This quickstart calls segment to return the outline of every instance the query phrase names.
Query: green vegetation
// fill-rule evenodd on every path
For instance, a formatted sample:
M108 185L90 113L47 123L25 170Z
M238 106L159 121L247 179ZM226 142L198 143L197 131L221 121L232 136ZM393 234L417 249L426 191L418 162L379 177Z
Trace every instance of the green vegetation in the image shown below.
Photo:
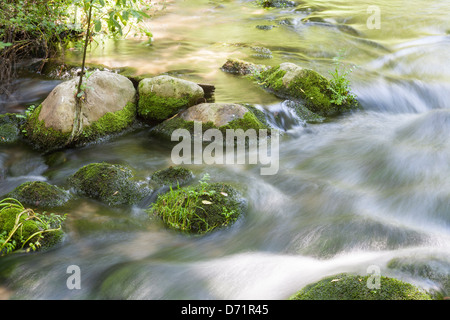
M205 174L197 186L191 186L184 188L177 187L176 189L171 188L167 193L161 194L148 210L149 214L157 216L161 218L165 225L172 229L178 230L184 233L203 234L210 232L218 228L224 227L229 225L236 221L242 210L242 203L238 200L239 196L236 190L226 184L217 183L211 184L208 183L209 175Z
M341 53L338 57L333 58L335 67L334 70L329 72L332 77L329 84L328 89L332 91L332 97L331 102L339 106L349 104L355 104L356 98L350 91L350 82L348 76L353 70L353 68L345 69L341 61L342 57Z
M431 300L430 295L409 283L403 282L397 279L385 277L381 276L380 289L368 289L367 282L370 276L362 276L346 274L340 274L323 279L316 283L310 284L291 297L290 300Z
M22 203L27 205L31 205L41 207L49 208L61 206L68 201L70 197L69 193L53 185L40 181L35 181L31 182L27 182L22 184L9 193L6 197L10 198L14 198Z
M0 202L0 255L4 255L19 250L24 250L27 252L49 247L57 243L62 239L63 233L61 229L65 216L53 214L42 214L35 212L31 209L27 209L17 200L13 198L6 198Z

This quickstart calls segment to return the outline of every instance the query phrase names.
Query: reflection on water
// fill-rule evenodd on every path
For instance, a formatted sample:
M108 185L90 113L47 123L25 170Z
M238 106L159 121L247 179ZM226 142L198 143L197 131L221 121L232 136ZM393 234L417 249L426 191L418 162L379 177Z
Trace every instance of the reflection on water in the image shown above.
M0 295L16 298L70 299L93 298L138 299L285 299L303 286L325 276L341 272L366 273L369 265L379 265L382 275L399 277L428 289L434 288L449 296L450 256L450 186L447 178L450 174L450 112L450 72L448 62L448 17L450 3L440 1L376 1L381 10L381 30L367 30L367 1L304 1L300 8L259 9L250 1L171 1L166 13L149 21L155 40L151 46L143 46L132 40L107 42L89 55L89 61L116 67L132 66L141 74L171 73L186 79L216 85L216 102L254 103L261 107L274 125L285 132L280 144L280 170L275 176L260 176L258 165L190 166L197 179L208 171L214 181L230 181L242 188L249 205L248 211L233 226L202 237L187 237L165 229L159 221L148 217L145 210L152 198L132 207L110 208L89 199L75 199L60 210L68 213L66 240L58 248L37 254L7 256L0 261L0 278L8 272L9 277L0 288ZM267 65L288 61L316 69L326 75L341 48L346 49L345 63L359 66L351 76L352 87L365 109L322 124L306 124L294 117L284 103L243 78L223 73L220 68L227 58L239 58ZM63 151L60 162L49 166L46 157L22 145L0 146L0 190L3 195L26 180L43 180L65 187L67 177L86 164L99 161L127 164L136 169L137 178L146 179L156 170L170 166L170 147L149 136L148 128L144 127L96 145ZM22 103L31 103L44 97L38 92L49 92L55 83L47 80L31 80L21 78L25 94ZM80 266L83 278L81 290L71 291L66 288L66 268L73 264ZM270 49L272 58L256 57L253 47ZM301 20L311 15L322 19L306 23ZM393 267L392 259L402 262L404 267ZM74 52L68 59L77 60L79 53ZM427 273L420 272L420 266L426 266Z

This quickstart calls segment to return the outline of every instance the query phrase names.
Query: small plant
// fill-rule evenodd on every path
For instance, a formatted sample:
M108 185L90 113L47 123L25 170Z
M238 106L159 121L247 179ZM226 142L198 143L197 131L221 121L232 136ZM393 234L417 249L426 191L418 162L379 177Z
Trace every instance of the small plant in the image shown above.
M333 71L328 71L332 77L329 84L328 88L332 93L332 98L331 102L337 105L344 105L353 102L356 98L350 91L350 82L347 77L353 70L353 68L345 69L341 60L342 58L342 50L338 56L333 58L335 67Z
M193 186L181 189L179 185L175 189L171 187L168 192L159 196L157 200L149 209L149 213L160 217L165 224L170 228L178 230L182 232L194 232L202 234L209 232L217 228L228 224L236 220L238 209L232 204L232 199L228 198L229 189L223 190L224 187L216 184L212 185L208 183L210 176L206 173L199 182L199 186Z
M62 216L54 214L36 213L32 209L26 208L17 200L13 198L7 198L0 201L0 227L4 230L0 230L0 256L11 253L16 250L25 249L26 252L38 250L42 245L42 240L44 240L44 235L61 231L62 224L66 216Z

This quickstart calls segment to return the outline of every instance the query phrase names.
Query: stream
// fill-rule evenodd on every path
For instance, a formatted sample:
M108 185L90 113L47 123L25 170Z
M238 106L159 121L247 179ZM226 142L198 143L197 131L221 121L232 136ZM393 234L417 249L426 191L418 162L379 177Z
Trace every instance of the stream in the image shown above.
M187 80L215 85L215 102L250 103L264 109L272 125L283 131L280 141L278 174L261 176L259 165L186 165L194 172L196 181L209 172L212 181L232 182L242 188L249 208L234 225L200 237L183 235L167 229L156 219L151 219L145 210L155 199L151 197L136 206L111 207L87 198L77 198L58 210L67 214L65 229L67 234L62 244L48 251L29 254L13 254L0 258L0 299L286 299L308 284L341 272L368 274L369 267L377 266L383 276L394 277L450 296L450 122L450 2L436 0L370 1L380 9L380 27L369 29L368 1L305 0L301 10L294 7L264 9L247 0L168 0L162 13L145 22L154 35L153 44L147 47L133 38L99 43L88 55L88 62L99 63L115 68L126 66L135 68L138 74L170 74ZM103 161L128 165L135 169L137 178L146 179L155 171L171 166L171 147L151 136L149 127L144 126L97 144L60 152L57 161L50 164L49 159L22 142L0 146L0 194L6 194L23 182L40 180L66 188L68 177L86 164ZM272 66L285 62L292 62L327 76L340 49L345 51L343 63L357 68L349 75L352 90L362 105L362 109L319 124L307 124L294 116L283 101L244 78L223 72L220 68L229 57ZM60 81L37 75L24 74L17 81L17 90L9 100L0 101L0 112L21 112L29 105L41 102ZM79 266L81 273L81 288L73 291L66 286L68 266ZM81 52L67 52L67 61L79 61Z

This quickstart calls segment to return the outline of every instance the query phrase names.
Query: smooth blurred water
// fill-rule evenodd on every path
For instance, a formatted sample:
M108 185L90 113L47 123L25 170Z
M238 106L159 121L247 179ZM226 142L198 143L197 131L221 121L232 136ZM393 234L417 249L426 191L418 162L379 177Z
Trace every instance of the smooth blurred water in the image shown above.
M396 277L429 289L434 288L449 296L450 254L450 104L449 24L450 3L443 1L374 1L381 13L381 29L367 29L367 1L305 1L302 11L294 8L260 9L250 1L170 1L163 14L147 22L154 35L153 46L143 46L136 40L111 41L91 53L89 61L114 67L133 66L141 75L167 73L200 83L215 84L215 102L253 103L264 109L270 121L285 132L280 141L280 171L274 176L261 176L258 165L190 165L197 179L208 172L213 180L232 182L241 188L248 202L248 211L232 227L201 237L188 237L165 229L160 222L149 218L145 210L154 197L132 207L111 208L90 199L76 199L60 210L68 215L66 226L67 236L63 244L48 252L3 257L0 261L0 275L3 298L58 299L285 299L307 284L339 272L355 272L365 275L370 265L380 266L382 275ZM227 58L237 58L268 65L289 61L328 74L340 49L345 49L344 63L358 67L350 76L352 88L363 106L361 110L321 124L305 124L290 113L283 102L245 79L222 72L220 68ZM150 137L147 126L98 144L64 151L56 165L48 165L47 158L22 144L0 147L0 193L6 193L27 180L43 180L66 188L66 178L85 164L102 161L127 164L135 169L138 178L146 179L155 171L171 165L171 147ZM40 90L49 92L54 84L47 79L35 82L22 78L29 97L20 103L33 103L44 97L31 94ZM81 290L69 290L66 286L68 265L79 265L82 277ZM271 50L272 58L262 59L254 56L256 46ZM308 15L324 18L324 23L302 22ZM393 268L392 260L404 262L404 268ZM274 25L271 30L260 30L257 25ZM66 58L77 60L80 54L75 52ZM420 272L425 264L428 273Z

